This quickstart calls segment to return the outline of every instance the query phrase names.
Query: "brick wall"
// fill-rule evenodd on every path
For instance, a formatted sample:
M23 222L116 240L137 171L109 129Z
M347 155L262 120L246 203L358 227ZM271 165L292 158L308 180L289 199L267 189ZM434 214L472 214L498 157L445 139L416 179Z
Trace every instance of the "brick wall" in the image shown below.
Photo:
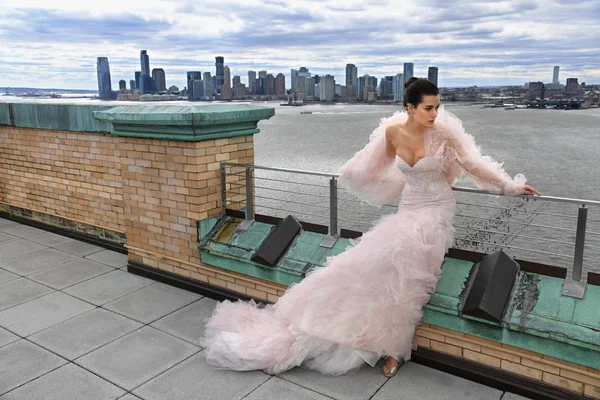
M452 355L504 370L533 379L542 381L596 399L600 399L600 370L568 362L537 353L493 341L427 324L422 324L417 333L418 345Z
M196 221L221 214L220 193L220 161L251 165L254 161L253 136L248 136L197 142L168 142L145 139L130 139L118 147L122 160L125 212L129 216L125 229L130 260L263 300L275 302L287 287L272 282L221 269L201 263L197 243L197 230ZM244 168L227 167L228 207L236 209L244 206L245 181Z
M81 133L0 126L0 201L4 204L53 215L122 233L125 227L120 158L117 146L123 139L106 134Z
M197 248L197 221L221 214L220 185L220 161L229 161L239 163L253 163L252 136L246 136L198 142L166 141L130 138L126 141L118 144L117 149L121 155L123 182L124 209L127 216L125 228L130 255L146 256L156 254L181 262L189 264L201 265L199 252ZM158 261L149 265L171 270L176 266Z
M175 273L267 301L276 301L286 288L268 281L257 279L203 264L197 249L197 221L220 213L220 160L243 164L252 164L254 160L253 135L200 142L171 141L120 137L107 134L47 130L4 126L0 126L0 208L13 214L23 210L29 211L24 216L57 225L64 219L70 220L69 228L93 234L106 230L123 234L111 236L103 232L102 237L120 240L125 234L130 260ZM245 177L243 168L228 167L228 207L237 208L245 206Z

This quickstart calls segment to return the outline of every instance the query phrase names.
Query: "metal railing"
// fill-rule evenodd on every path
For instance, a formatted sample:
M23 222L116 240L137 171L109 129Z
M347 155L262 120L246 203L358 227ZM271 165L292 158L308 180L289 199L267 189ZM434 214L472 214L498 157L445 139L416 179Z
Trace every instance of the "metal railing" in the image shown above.
M592 218L589 214L590 207L600 206L600 201L544 196L535 196L535 202L529 201L533 196L508 197L470 188L456 187L457 209L453 226L456 231L453 248L489 253L501 248L519 259L566 268L570 273L563 288L563 295L582 299L585 292L587 272L600 272L600 218ZM363 232L371 228L377 218L397 210L398 202L384 205L380 209L370 206L354 197L338 186L338 174L230 163L224 161L220 163L222 210L244 210L245 220L237 229L246 230L251 226L257 209L262 214L279 217L292 214L302 221L327 226L328 234L320 245L332 248L340 234L340 229Z

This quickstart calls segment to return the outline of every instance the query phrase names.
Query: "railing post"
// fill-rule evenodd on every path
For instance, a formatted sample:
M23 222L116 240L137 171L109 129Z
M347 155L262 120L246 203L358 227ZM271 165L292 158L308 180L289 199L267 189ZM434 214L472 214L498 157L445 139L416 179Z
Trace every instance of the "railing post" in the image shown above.
M220 161L220 169L221 191L221 203L222 215L225 215L226 209L226 194L227 190L226 185L226 166L225 161Z
M253 189L253 185L252 174L253 170L249 167L246 167L246 207L246 220L254 220L254 206Z
M254 221L255 217L254 208L253 185L252 173L253 169L249 166L245 166L246 192L246 203L245 220L238 225L237 230L242 231L247 231L250 227Z
M583 259L588 209L584 204L579 209L578 214L576 234L575 248L572 277L571 278L567 277L563 288L562 295L582 299L584 296L586 288L586 280L582 281L582 275Z
M338 220L338 213L337 190L337 178L332 177L330 181L330 217L329 236L338 236L338 226L337 228Z
M577 281L581 281L581 276L583 263L583 259L585 239L587 220L588 209L584 205L579 208L577 224L577 228L575 248L574 262L573 269L573 280Z
M320 245L321 247L332 248L335 244L339 236L338 233L338 213L337 180L335 177L332 177L329 184L330 192L330 212L329 233L323 240Z

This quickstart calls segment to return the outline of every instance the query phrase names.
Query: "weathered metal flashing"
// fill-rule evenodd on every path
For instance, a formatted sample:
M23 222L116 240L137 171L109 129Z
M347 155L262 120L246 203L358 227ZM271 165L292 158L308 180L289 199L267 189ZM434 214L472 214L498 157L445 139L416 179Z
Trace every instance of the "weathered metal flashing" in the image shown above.
M252 135L258 133L257 123L261 120L268 119L274 115L274 109L272 108L241 104L239 105L154 105L118 106L107 110L94 113L94 118L111 123L113 127L112 134L118 136L187 141L204 141L232 137Z
M28 128L50 130L102 133L108 133L112 130L110 123L105 122L94 119L93 113L112 108L112 105L94 104L50 103L28 102L0 102L0 125Z
M108 133L118 136L185 141L202 141L250 135L259 133L257 125L260 120L271 118L275 113L274 108L242 104L191 105L187 104L151 105L140 104L128 105L121 105L97 103L91 104L69 103L62 100L55 102L0 102L0 125L38 129L98 133Z
M472 262L447 257L442 266L443 273L429 302L424 308L424 322L543 354L560 359L592 367L600 365L600 313L594 313L597 307L592 304L594 299L600 298L600 287L590 287L585 299L579 300L560 296L561 278L545 276L530 272L520 271L511 296L511 301L500 324L472 317L464 318L460 315L461 305L476 265ZM327 258L344 251L351 243L346 239L341 239L332 250L318 246L325 234L303 231L278 264L273 268L252 263L250 257L254 250L267 235L272 225L256 221L246 233L235 229L241 219L232 218L229 222L230 227L225 226L200 248L202 261L215 266L286 285L298 282L311 270L325 265Z

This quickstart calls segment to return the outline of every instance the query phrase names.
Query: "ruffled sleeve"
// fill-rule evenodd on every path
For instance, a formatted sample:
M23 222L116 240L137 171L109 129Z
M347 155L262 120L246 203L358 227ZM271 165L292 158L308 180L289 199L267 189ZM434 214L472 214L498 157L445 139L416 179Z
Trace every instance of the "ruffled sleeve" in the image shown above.
M495 161L490 156L482 156L479 148L470 134L466 133L460 120L449 112L442 109L435 124L446 142L446 153L454 167L449 169L451 183L455 183L462 171L469 175L477 186L492 193L503 194L515 196L522 194L526 179L523 174L518 174L512 179L503 168L503 164Z
M386 142L385 133L387 126L393 123L403 123L406 119L406 114L398 112L391 117L382 119L380 125L371 134L369 143L342 166L340 170L339 184L360 199L370 204L377 206L388 203L401 195L406 179L400 170L395 165L395 159L389 159L386 153Z

